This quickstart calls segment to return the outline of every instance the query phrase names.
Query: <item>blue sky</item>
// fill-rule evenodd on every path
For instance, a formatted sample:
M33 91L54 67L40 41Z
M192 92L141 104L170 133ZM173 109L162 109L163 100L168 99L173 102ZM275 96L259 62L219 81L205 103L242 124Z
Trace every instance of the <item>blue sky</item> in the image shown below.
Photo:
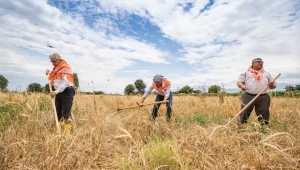
M135 80L142 79L149 86L155 74L162 74L172 82L172 90L175 91L186 85L198 89L205 84L206 90L210 85L223 84L227 92L237 92L236 82L240 74L246 71L253 58L260 57L265 61L264 68L274 77L279 73L283 74L277 80L278 88L274 90L282 90L287 85L300 84L300 1L293 0L269 1L245 0L238 1L232 0L180 0L164 1L130 0L124 1L88 0L84 1L78 0L61 1L55 0L15 0L13 1L0 1L0 73L9 80L9 89L14 90L19 86L24 91L30 83L40 83L43 87L47 82L45 69L53 69L48 57L53 52L59 53L71 66L78 75L81 91L91 91L93 82L94 90L122 94L126 85L133 84ZM50 48L46 46L51 45L56 48Z

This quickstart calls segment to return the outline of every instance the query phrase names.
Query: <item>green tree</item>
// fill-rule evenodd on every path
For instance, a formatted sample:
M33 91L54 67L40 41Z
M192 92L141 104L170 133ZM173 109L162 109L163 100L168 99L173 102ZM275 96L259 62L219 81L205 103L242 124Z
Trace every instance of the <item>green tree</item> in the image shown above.
M146 86L144 82L142 81L144 80L139 79L135 81L134 84L136 89L138 93L144 93L145 91Z
M42 90L42 86L38 83L32 83L28 85L27 90L29 92L41 92Z
M48 82L44 87L44 89L46 93L50 93L49 84ZM55 90L53 86L52 87L52 91L54 91Z
M220 91L220 86L216 85L212 85L210 88L209 86L208 93L218 93L219 89Z
M105 94L103 91L94 91L95 95L98 95Z
M44 87L46 93L49 93L50 91L49 87L49 83L47 83Z
M125 87L124 92L124 94L129 95L130 94L134 94L135 88L133 84L129 84Z
M0 90L3 91L7 90L7 88L9 81L2 75L0 75Z
M300 85L296 85L295 88L296 91L300 92Z
M79 81L77 73L74 73L73 76L74 76L74 80L75 88L78 88L79 86Z
M193 88L192 88L188 85L187 85L183 87L179 90L179 93L186 93L187 94L193 92Z
M294 86L288 85L285 87L286 91L295 91L295 88L293 87Z

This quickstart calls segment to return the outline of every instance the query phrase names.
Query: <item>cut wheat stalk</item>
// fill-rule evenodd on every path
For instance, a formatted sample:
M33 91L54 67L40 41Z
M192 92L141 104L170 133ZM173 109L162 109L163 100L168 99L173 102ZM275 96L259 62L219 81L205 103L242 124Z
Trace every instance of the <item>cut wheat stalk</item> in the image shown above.
M262 143L268 140L277 136L283 135L287 135L293 137L294 138L294 136L292 136L292 135L288 133L283 132L281 133L277 133L270 136L259 142Z

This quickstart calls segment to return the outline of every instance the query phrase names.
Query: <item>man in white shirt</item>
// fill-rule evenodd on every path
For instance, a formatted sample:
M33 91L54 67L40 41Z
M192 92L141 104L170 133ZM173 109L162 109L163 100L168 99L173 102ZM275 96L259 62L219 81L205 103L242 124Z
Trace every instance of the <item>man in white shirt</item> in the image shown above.
M271 82L272 80L270 73L266 72L263 67L263 63L264 63L261 58L256 58L252 60L252 65L250 66L246 72L241 74L238 80L237 85L244 92L242 96L242 100L243 104L241 106L242 110L244 107L244 105L247 105L262 89L268 85L269 88L262 92L260 96L243 112L240 115L239 123L245 124L251 113L255 105L255 110L257 117L258 115L258 120L262 125L267 124L269 123L269 119L270 113L269 114L270 101L270 97L267 93L272 89L276 88L276 84L273 82Z

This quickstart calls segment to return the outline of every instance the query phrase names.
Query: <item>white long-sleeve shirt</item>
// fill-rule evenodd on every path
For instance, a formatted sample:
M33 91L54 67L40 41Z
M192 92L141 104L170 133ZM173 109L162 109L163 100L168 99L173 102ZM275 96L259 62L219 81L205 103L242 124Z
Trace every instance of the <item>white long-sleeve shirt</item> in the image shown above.
M56 94L60 93L64 91L66 87L71 86L73 86L73 83L68 80L67 75L68 74L64 74L63 79L57 78L54 80L54 84L55 92Z
M159 95L166 96L168 97L170 95L171 87L169 87L167 88L162 91L158 92ZM144 93L143 97L145 98L151 93L154 88L153 88L152 84L151 84L147 91Z

